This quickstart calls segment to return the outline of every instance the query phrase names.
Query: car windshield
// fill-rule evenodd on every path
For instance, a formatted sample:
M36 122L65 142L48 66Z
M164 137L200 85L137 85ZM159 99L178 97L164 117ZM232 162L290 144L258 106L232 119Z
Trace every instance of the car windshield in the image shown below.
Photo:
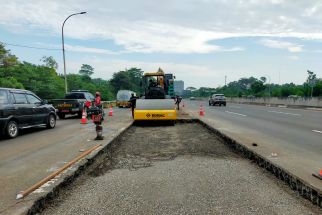
M85 99L85 97L84 93L69 93L71 94L67 94L65 97L65 99Z
M8 102L7 94L5 90L0 90L0 104L7 104Z
M215 95L215 97L225 97L222 95Z

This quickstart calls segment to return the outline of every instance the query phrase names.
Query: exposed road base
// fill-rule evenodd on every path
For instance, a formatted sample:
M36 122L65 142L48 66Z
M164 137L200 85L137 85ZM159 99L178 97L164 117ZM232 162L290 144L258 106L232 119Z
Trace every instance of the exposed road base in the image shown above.
M117 141L112 143L108 153L98 158L85 174L75 181L69 189L65 189L59 197L43 211L43 215L74 214L153 214L161 215L168 214L247 214L251 213L262 214L320 214L321 210L289 189L287 185L253 163L239 155L226 145L220 137L199 123L195 123L191 119L189 123L179 123L175 126L168 125L164 126L133 126Z

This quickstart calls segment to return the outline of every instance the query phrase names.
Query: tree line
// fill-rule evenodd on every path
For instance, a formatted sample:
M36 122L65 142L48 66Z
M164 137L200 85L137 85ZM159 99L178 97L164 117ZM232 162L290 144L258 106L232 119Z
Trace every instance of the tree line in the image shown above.
M307 78L305 82L301 85L297 85L293 83L286 83L281 85L267 82L267 79L264 77L257 78L253 77L246 78L242 78L237 81L230 82L225 86L220 87L216 88L208 88L202 87L198 89L189 86L186 90L186 97L208 97L216 93L221 93L228 97L270 97L268 96L277 97L313 97L317 97L322 96L322 79L317 78L315 73L309 70L307 72Z
M20 62L18 58L0 42L0 87L16 88L29 90L35 93L40 97L46 99L56 99L63 98L65 93L64 76L57 73L58 64L52 56L45 56L40 59L40 64L38 65L32 64L24 61ZM140 82L144 72L138 68L132 68L121 71L115 72L110 80L106 80L99 78L91 78L95 71L93 67L87 64L83 64L77 74L67 74L68 91L81 89L84 90L88 90L93 94L97 91L101 92L102 98L104 100L114 100L118 90L131 90L139 93L140 89Z

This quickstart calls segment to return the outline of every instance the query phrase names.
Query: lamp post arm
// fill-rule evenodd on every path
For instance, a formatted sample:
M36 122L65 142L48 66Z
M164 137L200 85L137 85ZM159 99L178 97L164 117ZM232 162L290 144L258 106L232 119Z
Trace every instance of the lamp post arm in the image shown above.
M63 57L64 71L65 87L65 92L66 94L68 90L67 87L67 83L66 70L65 55L64 40L64 26L66 21L72 16L81 14L85 14L87 12L81 12L79 13L75 13L68 16L64 21L62 25L62 45Z

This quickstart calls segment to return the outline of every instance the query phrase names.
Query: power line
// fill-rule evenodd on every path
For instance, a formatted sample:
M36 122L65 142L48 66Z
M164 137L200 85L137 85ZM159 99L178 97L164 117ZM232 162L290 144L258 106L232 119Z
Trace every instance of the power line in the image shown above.
M61 49L55 48L48 48L38 47L23 45L17 44L13 44L11 43L1 42L6 45L11 46L26 48L37 49L46 50L50 50L61 51Z

